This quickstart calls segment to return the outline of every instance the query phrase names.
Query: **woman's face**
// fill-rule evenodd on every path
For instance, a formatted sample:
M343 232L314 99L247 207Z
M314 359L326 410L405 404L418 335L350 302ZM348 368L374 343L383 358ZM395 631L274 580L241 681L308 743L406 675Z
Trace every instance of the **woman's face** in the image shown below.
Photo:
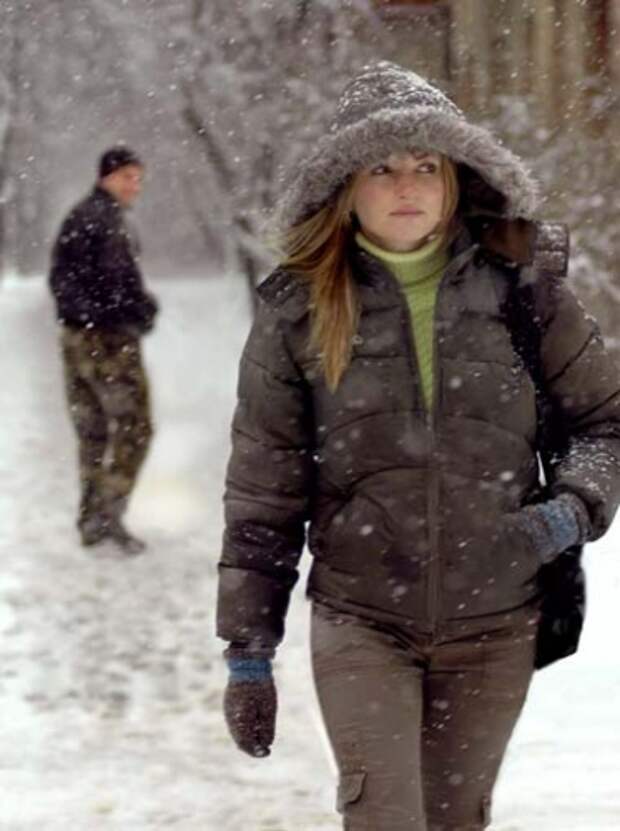
M444 179L441 170L441 156L436 153L418 153L407 152L391 154L383 163L362 170L355 178L353 196L353 209L359 221L363 234L372 242L389 251L404 252L415 250L438 225L442 218L445 192Z

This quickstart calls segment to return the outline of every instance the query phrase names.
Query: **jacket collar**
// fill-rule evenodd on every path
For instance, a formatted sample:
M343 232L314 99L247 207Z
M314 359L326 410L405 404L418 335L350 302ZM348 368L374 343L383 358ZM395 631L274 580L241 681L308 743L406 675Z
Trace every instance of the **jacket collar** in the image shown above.
M479 250L491 260L513 268L533 264L538 230L537 222L524 219L508 219L496 216L478 215L464 219L457 231L451 247L451 257L443 280L459 282L465 269ZM380 261L368 252L353 244L350 255L356 281L364 293L366 301L374 307L389 307L398 301L398 281Z
M350 254L353 271L356 281L371 303L373 307L388 307L399 301L400 297L399 284L396 278L382 262L370 253L353 243ZM458 280L480 246L473 240L470 232L465 226L461 226L458 230L450 249L450 259L443 280Z
M467 226L472 237L478 241L481 249L493 259L497 259L508 265L517 266L530 265L534 261L536 241L538 234L538 226L536 222L520 218L513 219L491 216L474 216L466 220Z
M97 183L92 190L93 195L105 202L109 205L119 210L122 210L122 207L118 201L110 192L103 188Z

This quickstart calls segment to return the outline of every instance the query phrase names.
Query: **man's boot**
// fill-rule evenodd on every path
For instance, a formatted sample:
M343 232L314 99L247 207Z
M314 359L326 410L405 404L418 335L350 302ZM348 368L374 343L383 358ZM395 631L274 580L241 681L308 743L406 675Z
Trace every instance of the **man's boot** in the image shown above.
M82 545L86 547L97 545L107 539L109 522L107 517L102 514L93 514L84 517L80 517L77 524L81 539Z
M146 543L131 534L127 529L119 518L114 518L110 521L107 538L114 543L126 554L130 556L135 556L145 551L146 547Z
M123 498L118 498L109 503L108 508L107 537L110 541L114 542L124 553L130 556L134 556L143 552L146 548L146 543L131 534L125 526L121 518L126 509L127 500Z
M83 546L93 546L99 544L107 537L108 529L108 517L101 497L94 481L87 479L82 479L82 491L79 508L77 526Z

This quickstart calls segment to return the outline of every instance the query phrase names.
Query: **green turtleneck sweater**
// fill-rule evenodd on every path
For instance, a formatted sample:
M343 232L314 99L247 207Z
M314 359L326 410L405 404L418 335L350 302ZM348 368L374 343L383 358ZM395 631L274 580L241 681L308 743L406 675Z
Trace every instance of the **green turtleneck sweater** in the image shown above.
M412 331L425 402L428 409L432 407L433 391L434 311L438 287L448 262L449 257L442 237L433 240L421 248L411 252L401 253L387 251L370 242L362 233L357 233L356 238L358 245L376 258L393 273L398 280L406 296L411 316Z

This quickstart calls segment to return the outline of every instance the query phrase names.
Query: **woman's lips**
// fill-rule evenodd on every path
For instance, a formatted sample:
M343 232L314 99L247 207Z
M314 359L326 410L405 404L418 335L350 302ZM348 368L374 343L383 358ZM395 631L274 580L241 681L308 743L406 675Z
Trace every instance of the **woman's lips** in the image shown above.
M422 215L423 211L416 209L402 209L390 213L391 216L413 216Z

